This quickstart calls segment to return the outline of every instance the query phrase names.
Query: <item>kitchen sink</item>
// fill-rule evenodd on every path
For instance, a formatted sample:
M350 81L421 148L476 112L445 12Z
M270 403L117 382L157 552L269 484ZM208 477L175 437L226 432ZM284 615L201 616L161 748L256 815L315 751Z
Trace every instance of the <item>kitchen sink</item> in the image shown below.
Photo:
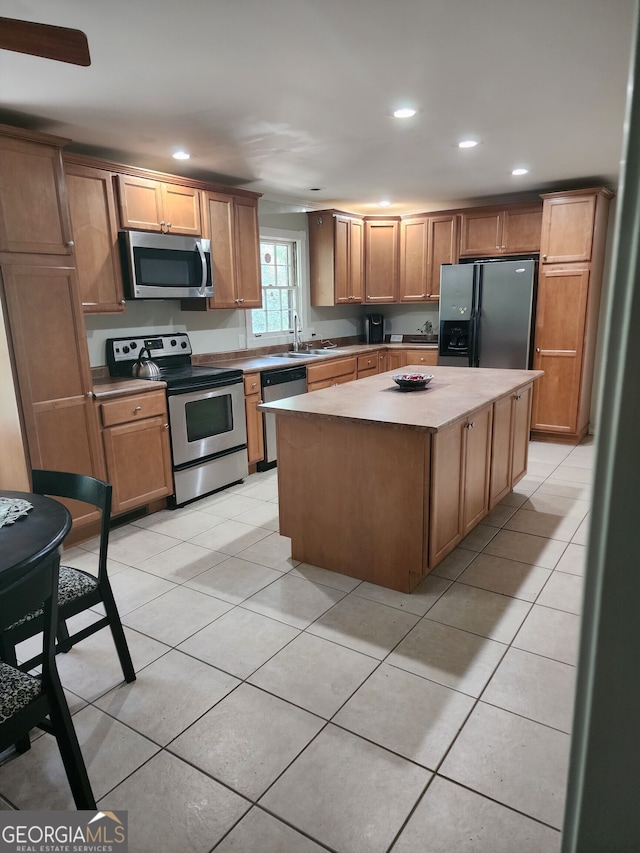
M345 355L349 353L341 350L330 349L320 349L302 350L297 352L293 351L289 351L281 353L271 354L266 357L270 358L280 358L305 359L326 356Z

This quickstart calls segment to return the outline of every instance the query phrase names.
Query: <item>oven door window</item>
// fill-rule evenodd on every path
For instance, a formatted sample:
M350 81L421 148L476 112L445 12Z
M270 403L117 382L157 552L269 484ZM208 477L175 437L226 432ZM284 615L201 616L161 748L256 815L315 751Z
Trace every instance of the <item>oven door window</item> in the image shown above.
M226 394L222 396L202 399L186 403L185 412L187 439L189 443L202 440L233 431L233 411L231 395Z
M168 399L172 449L174 466L185 465L246 445L246 425L244 403L244 388L242 382L220 388L176 393L169 393Z

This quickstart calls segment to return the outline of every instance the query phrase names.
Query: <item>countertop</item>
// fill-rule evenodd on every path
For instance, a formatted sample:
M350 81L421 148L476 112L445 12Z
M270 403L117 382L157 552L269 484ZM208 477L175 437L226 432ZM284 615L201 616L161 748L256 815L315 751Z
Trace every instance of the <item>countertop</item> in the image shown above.
M393 381L395 370L362 379L357 382L339 385L267 404L261 404L257 409L284 415L313 416L357 422L366 422L436 432L454 422L472 414L484 406L520 388L543 375L543 371L529 370L440 367L428 367L429 372L435 377L422 391L401 391ZM402 372L425 372L422 366L408 365Z
M166 388L166 382L159 380L149 380L133 378L106 377L93 380L93 392L96 399L101 400L119 396L126 396L138 393L146 393L155 390L160 390L164 391Z

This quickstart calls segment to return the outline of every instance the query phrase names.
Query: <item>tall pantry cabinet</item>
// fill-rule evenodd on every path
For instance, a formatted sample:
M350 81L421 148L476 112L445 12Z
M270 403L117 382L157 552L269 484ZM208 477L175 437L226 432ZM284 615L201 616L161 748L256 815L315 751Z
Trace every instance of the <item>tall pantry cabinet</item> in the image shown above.
M0 275L8 339L13 355L14 381L23 423L29 468L39 467L103 476L103 462L93 395L84 321L77 283L73 242L63 172L61 151L66 140L17 128L0 126ZM76 526L95 520L97 512L77 503L70 506Z
M589 422L599 308L602 280L609 204L613 194L605 187L542 195L543 209L533 368L545 371L542 379L535 383L531 424L534 437L552 436L577 442L587 433Z

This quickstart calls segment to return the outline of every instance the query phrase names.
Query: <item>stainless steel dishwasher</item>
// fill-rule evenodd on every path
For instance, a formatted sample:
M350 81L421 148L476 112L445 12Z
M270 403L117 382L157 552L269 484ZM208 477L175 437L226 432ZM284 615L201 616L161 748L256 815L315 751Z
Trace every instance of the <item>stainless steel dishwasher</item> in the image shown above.
M307 389L306 376L306 365L265 371L261 372L261 380L262 400L267 403L306 393ZM276 441L275 414L264 413L264 443L265 453L264 460L257 465L258 470L265 470L274 466L277 458Z

